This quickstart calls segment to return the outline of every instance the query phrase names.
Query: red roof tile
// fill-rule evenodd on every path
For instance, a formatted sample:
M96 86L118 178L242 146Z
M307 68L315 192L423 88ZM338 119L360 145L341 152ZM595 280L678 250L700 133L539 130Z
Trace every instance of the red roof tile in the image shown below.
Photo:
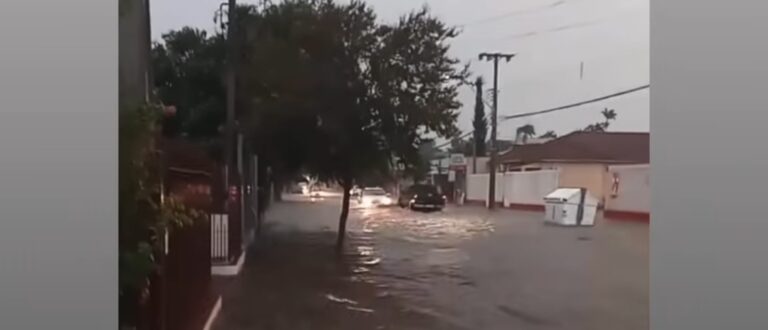
M649 133L609 132L575 132L541 144L523 145L515 146L509 151L499 156L501 164L518 163L529 163L549 161L603 163L649 163Z

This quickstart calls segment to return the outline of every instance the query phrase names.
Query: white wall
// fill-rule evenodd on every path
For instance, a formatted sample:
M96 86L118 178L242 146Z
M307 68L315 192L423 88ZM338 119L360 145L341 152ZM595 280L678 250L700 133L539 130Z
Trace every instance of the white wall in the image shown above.
M508 172L504 174L497 174L497 181L496 200L507 206L511 204L543 205L543 196L559 187L579 186L590 188L590 193L597 197L604 192L605 210L650 213L650 196L649 165L643 165L629 165L611 166L600 180L596 180L593 175L588 176L584 175L580 180L585 182L577 182L578 173L587 173L583 171L573 171L574 166L557 170L546 170L526 172ZM488 190L488 174L468 174L467 179L467 201L486 201ZM613 173L618 173L620 180L618 195L614 198L610 197ZM606 185L599 190L594 187L599 182ZM596 168L589 168L589 174L597 172ZM571 171L568 175L563 176L563 171Z
M477 157L476 160L477 170L473 172L473 166L474 164L472 156L466 157L467 169L468 173L486 174L489 172L488 165L489 157Z
M485 174L469 174L467 177L467 201L487 201L488 192L489 174ZM495 193L497 202L503 202L504 179L504 175L500 173L496 173L496 187Z
M604 190L607 171L607 166L600 164L571 164L561 163L555 165L560 171L560 175L559 179L561 187L574 187L585 188L600 201L603 206L607 197Z
M606 204L605 209L612 211L620 211L650 213L650 173L649 165L633 165L611 166L606 176ZM613 173L617 173L619 177L619 187L617 196L614 198L610 196Z
M508 172L504 174L504 205L509 206L510 204L543 205L543 197L558 188L559 179L558 181L559 174L557 170L540 170L542 171L520 172Z
M497 177L496 202L503 202L506 207L512 203L516 204L543 205L543 197L558 187L558 171L554 170L542 170L544 171L520 172L508 172L504 174L497 173ZM472 201L486 201L488 192L488 174L470 174L467 178L467 200Z

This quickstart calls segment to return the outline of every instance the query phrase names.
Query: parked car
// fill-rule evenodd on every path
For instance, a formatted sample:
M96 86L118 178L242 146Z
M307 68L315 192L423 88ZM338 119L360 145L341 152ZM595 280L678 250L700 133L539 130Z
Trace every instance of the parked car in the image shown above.
M426 184L418 184L407 188L401 192L398 201L398 205L404 208L407 207L413 210L441 210L445 207L446 201L446 197L438 192L438 190L435 186Z
M393 204L390 194L383 189L378 187L370 187L362 190L358 199L358 203L365 207L385 206L389 206Z
M288 190L288 192L291 194L303 194L304 192L303 188L301 184L294 184L293 186L292 184Z

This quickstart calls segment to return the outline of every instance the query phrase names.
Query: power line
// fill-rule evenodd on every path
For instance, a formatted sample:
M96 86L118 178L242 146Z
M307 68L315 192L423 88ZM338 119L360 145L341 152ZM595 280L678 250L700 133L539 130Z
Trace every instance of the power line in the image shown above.
M504 36L495 40L502 40L524 38L532 37L534 36L552 33L587 27L603 22L605 20L593 20L589 21L585 21L568 24L542 30L531 31L522 33L516 33Z
M489 17L468 22L459 26L464 27L469 25L473 25L487 23L500 20L511 17L528 14L545 10L553 8L565 4L566 0L559 0L552 3L548 4L525 9L520 9Z
M502 117L502 120L506 120L511 119L525 117L547 113L558 111L600 101L612 98L646 89L647 89L651 86L648 84L643 86L642 86L623 91L600 97L576 103L558 107L549 109L532 112L525 113L514 115L510 115Z
M500 121L531 116L554 112L593 103L620 96L640 91L649 88L649 84L622 91L604 96L571 104L548 109L506 116L502 117ZM457 139L462 139L471 135L475 130L470 131L458 136ZM451 140L435 147L436 148L441 148L451 144Z

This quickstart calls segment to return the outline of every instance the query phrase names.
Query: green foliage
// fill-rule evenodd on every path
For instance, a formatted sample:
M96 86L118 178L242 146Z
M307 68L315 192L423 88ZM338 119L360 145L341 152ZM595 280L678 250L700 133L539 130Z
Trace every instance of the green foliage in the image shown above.
M467 66L461 67L458 60L448 56L449 42L458 32L430 14L426 8L407 14L394 24L379 24L371 8L359 0L343 4L327 0L288 0L273 4L265 1L260 7L249 5L237 7L234 36L238 42L237 98L238 120L255 152L279 175L287 176L300 171L307 172L325 182L337 181L348 187L353 181L373 177L390 177L396 159L409 171L425 165L418 150L426 135L453 136L457 130L455 124L459 108L458 87L468 77ZM154 46L153 57L158 94L164 103L176 105L179 112L166 133L216 137L224 119L224 85L221 80L227 47L222 33L209 37L202 31L186 28L163 35L164 43Z
M425 133L435 132L439 136L451 136L456 130L458 84L468 76L465 68L457 67L458 61L448 56L448 41L457 35L456 31L422 9L404 16L395 24L378 24L371 8L358 0L345 5L326 1L289 0L274 4L265 3L261 8L250 5L238 6L236 37L239 42L238 101L239 115L257 152L277 171L289 174L303 169L319 175L324 181L386 173L392 169L391 159L399 159L410 168L421 163L418 147ZM156 44L152 52L158 94L163 102L177 106L178 115L165 124L169 134L181 134L193 137L218 137L225 118L223 73L227 47L222 34L211 36L197 29L184 28L164 35L162 44Z
M140 108L124 108L120 110L119 123L119 178L119 206L120 246L121 252L138 248L138 243L145 240L148 235L147 230L151 223L153 191L157 169L152 169L152 161L154 157L153 140L154 122L156 121L158 109L149 106Z
M155 268L155 263L152 246L148 243L144 242L139 242L134 249L127 249L119 254L120 273L119 278L120 291L121 295L125 294L126 290L135 290L144 292L147 287L147 277Z
M153 252L160 248L161 238L166 231L192 224L197 220L204 218L204 213L188 208L175 198L167 198L161 203L161 184L160 169L155 148L156 128L159 119L160 107L148 105L140 108L120 108L119 121L119 272L120 296L133 295L146 289L148 277L155 267Z
M539 136L539 138L557 138L557 133L554 131L550 130Z
M615 110L606 108L600 112L604 116L604 121L591 124L584 128L582 131L587 132L602 132L606 131L609 126L611 121L615 120L617 116Z
M155 205L155 209L159 216L159 220L154 230L158 233L163 232L168 229L181 228L186 226L190 226L205 220L207 215L205 212L189 207L180 200L171 196L167 196L163 201L162 204Z
M154 43L152 51L152 62L157 96L164 104L177 106L177 114L164 122L164 133L169 136L177 136L181 135L199 139L210 139L218 136L225 119L225 87L223 77L226 52L225 39L220 35L210 36L203 30L186 27L176 31L171 31L163 35L163 43Z
M525 143L529 140L528 139L532 137L536 134L534 126L530 124L526 124L517 128L516 133L516 143L519 142Z
M324 181L339 181L389 173L393 166L391 159L398 159L410 167L420 164L419 146L426 132L449 137L456 131L455 122L459 105L457 98L457 83L466 76L466 71L456 67L458 61L447 56L447 41L456 36L456 31L433 17L424 9L402 17L398 23L391 25L377 25L374 12L363 3L356 1L343 5L327 1L307 1L295 0L267 6L247 22L243 32L247 37L244 52L248 57L241 63L245 72L242 83L252 97L248 104L253 107L249 119L254 144L271 159L290 169L302 168L317 175Z
M139 297L146 295L149 275L155 267L150 227L152 223L152 209L150 201L152 197L148 190L151 186L153 172L150 166L150 157L152 153L153 130L159 109L147 106L139 108L122 106L119 113L118 183L119 191L118 215L119 227L119 274L120 320L121 324L134 324L136 317L136 307Z

